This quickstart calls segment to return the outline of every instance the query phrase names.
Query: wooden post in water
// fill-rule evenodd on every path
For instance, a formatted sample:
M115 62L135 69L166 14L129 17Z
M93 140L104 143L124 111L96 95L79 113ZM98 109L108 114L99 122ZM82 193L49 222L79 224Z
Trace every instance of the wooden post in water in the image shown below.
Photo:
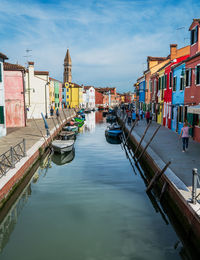
M134 120L136 121L134 122L132 127L131 128L125 141L125 144L127 144L127 142L131 134L131 133L133 130L138 120Z
M150 191L155 183L155 182L159 180L161 176L166 170L171 163L171 162L170 160L160 172L159 171L155 173L154 177L153 177L148 186L146 190L146 192Z
M148 147L155 136L159 129L160 129L161 125L159 126L158 127L155 131L153 135L143 150L136 161L136 165L138 163L140 159L143 155Z
M152 121L150 121L146 128L144 133L137 147L136 148L135 153L134 151L135 156L137 152L146 134L150 126L151 122Z

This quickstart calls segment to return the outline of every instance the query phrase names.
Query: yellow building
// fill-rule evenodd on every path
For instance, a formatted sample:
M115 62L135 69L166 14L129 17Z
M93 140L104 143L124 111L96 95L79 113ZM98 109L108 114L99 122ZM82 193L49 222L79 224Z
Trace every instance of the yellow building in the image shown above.
M67 107L74 108L79 108L80 104L80 101L83 102L83 96L82 87L79 85L75 83L66 82L65 84L66 92L66 99Z
M163 124L163 112L164 96L164 91L166 82L165 81L165 66L159 70L158 71L159 78L158 87L158 95L157 93L158 99L158 107L159 107L157 115L157 123L162 124Z
M54 86L54 82L50 77L49 81L50 79L49 90L49 102L51 108L52 106L54 110L55 108L55 99Z

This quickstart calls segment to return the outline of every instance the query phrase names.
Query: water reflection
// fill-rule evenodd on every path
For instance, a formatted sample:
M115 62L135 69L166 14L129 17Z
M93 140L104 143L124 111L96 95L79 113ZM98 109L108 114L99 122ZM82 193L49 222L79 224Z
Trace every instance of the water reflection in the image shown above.
M86 118L83 130L83 132L89 132L93 133L95 130L95 112L91 111L93 112L86 114Z
M51 158L53 162L57 165L63 165L69 163L74 159L75 155L75 149L72 149L72 151L66 153L60 154L58 154L54 153Z

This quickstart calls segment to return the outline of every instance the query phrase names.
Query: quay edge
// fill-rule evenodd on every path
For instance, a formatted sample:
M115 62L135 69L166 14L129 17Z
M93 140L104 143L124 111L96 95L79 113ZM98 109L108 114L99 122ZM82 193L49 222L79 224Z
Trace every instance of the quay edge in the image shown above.
M167 169L165 173L161 177L154 187L156 193L160 194L160 193L165 182L167 186L162 197L161 204L166 212L176 231L180 236L180 238L183 244L190 245L200 255L200 217L197 213L195 206L191 202L191 192L179 178L173 173L171 169ZM157 171L161 171L165 164L159 156L149 147L145 152L140 160L140 164L142 168L145 172L145 178L147 179L148 183ZM141 138L135 133L131 133L129 140L129 144L134 152ZM138 152L141 153L145 144L146 145L144 140L143 143L144 145L141 145ZM118 121L122 126L124 123L121 118L118 117ZM124 129L125 134L127 135L129 131L125 125ZM174 179L174 183L170 180L170 179ZM168 215L169 211L172 218Z
M16 165L15 168L11 169L7 172L5 176L3 176L1 180L0 193L0 210L2 209L8 200L23 180L28 174L29 172L36 163L43 155L51 142L51 139L57 136L60 131L61 131L62 127L76 115L76 114L75 110L73 112L70 116L63 120L61 124L59 125L57 124L50 132L50 136L44 141L43 137L32 146L27 152L27 156L22 158Z

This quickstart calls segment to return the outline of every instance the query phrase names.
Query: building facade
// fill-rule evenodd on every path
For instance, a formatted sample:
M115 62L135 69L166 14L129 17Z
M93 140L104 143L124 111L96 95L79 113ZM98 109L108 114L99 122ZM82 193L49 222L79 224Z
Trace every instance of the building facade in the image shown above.
M50 109L49 94L49 72L47 71L35 71L34 68L34 62L29 62L28 64L28 68L25 75L25 81L26 89L25 94L26 92L25 99L27 113L27 117L28 119L33 118L41 118L41 113L42 113L47 117L48 117Z
M26 125L26 117L25 96L25 86L24 77L25 69L24 67L17 64L13 64L5 62L4 63L4 78L5 96L5 100L6 122L6 127L25 127Z
M71 58L69 53L69 49L67 49L67 51L64 61L64 68L63 79L63 83L70 82L71 84L72 80L72 63Z

